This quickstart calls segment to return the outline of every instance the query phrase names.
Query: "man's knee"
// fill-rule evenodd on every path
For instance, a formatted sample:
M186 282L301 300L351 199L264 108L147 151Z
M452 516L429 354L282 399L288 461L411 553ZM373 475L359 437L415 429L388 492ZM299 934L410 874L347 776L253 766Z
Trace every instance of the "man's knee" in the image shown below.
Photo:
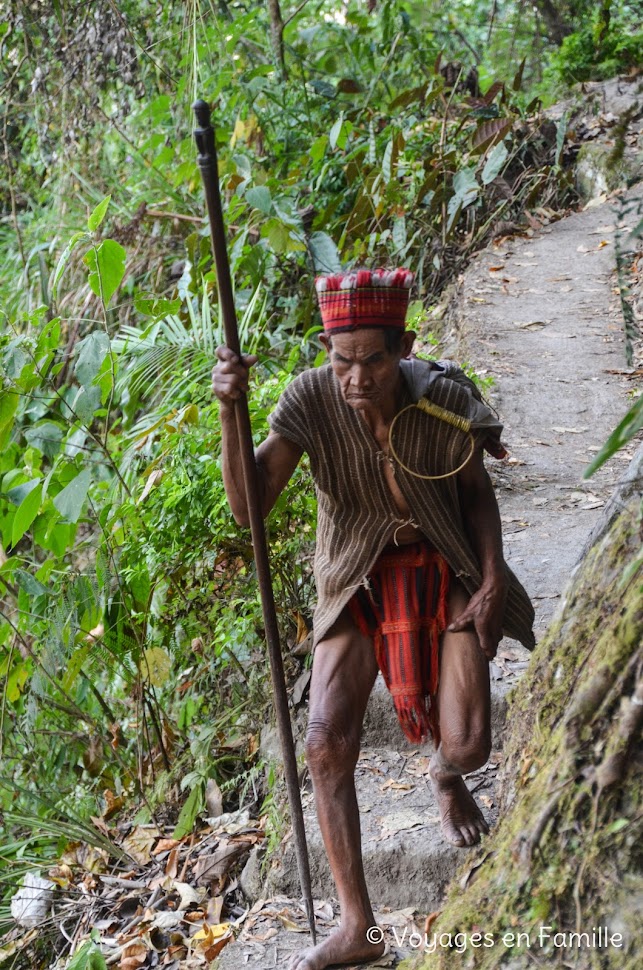
M441 740L441 751L444 758L452 768L462 774L471 772L481 767L487 762L491 751L491 742L490 729L486 727L459 732L443 732Z
M332 717L314 716L309 721L305 745L307 763L313 779L331 776L335 777L353 773L359 754L359 737L353 732L339 726Z

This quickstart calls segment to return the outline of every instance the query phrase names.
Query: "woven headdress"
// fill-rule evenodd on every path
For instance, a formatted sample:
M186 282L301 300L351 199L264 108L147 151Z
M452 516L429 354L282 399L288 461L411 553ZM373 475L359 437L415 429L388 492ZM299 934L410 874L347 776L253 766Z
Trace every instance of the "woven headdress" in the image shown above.
M372 271L363 270L355 272L318 277L315 282L324 330L333 333L352 330L358 327L392 327L404 330L410 290L414 278L414 274L404 268L392 271L380 270Z

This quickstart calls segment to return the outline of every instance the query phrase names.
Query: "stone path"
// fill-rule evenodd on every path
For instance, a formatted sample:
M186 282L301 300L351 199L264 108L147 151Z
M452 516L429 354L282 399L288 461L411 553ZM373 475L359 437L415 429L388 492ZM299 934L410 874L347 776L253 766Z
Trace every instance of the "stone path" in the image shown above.
M476 259L463 278L453 320L458 344L479 372L486 369L497 381L491 397L502 418L512 457L504 464L489 462L499 496L507 558L535 600L538 634L545 630L586 539L633 451L618 454L592 480L582 480L583 471L630 405L636 383L624 360L622 320L614 290L616 225L613 204L608 200L551 225L532 237L501 241ZM415 928L423 932L427 915L439 908L444 889L462 862L472 866L485 853L485 845L462 851L446 844L440 836L437 810L426 776L430 750L411 748L399 730L389 698L379 683L371 699L356 778L361 810L367 880L380 924L386 928L390 951L380 966L393 966L408 949L408 934ZM286 968L290 952L308 944L303 916L296 903L297 891L293 848L288 841L269 873L263 892L270 904L259 903L236 943L227 946L219 958L219 970ZM493 823L496 801L494 782L502 758L501 743L506 710L505 693L527 665L528 654L520 646L505 640L491 669L494 701L494 750L488 766L466 778ZM303 793L315 897L322 936L338 921L332 885L309 791ZM246 884L252 884L252 872L245 872Z

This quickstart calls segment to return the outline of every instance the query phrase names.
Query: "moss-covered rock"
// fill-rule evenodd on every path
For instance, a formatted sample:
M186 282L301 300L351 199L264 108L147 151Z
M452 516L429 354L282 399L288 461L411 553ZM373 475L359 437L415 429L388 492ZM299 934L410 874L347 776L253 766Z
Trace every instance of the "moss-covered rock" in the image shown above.
M631 970L641 965L639 929L643 925L642 818L641 812L642 762L639 740L643 717L643 577L641 569L624 579L624 571L640 552L643 447L602 519L567 590L556 619L533 655L531 665L511 699L501 818L498 828L481 846L479 866L472 870L470 862L453 886L443 910L427 936L432 952L422 952L402 965L407 970L521 968L537 966L569 966L581 970L612 968Z
M630 154L615 158L613 146L600 142L590 142L582 146L578 152L575 174L577 188L583 199L590 199L624 186L643 178L643 154Z

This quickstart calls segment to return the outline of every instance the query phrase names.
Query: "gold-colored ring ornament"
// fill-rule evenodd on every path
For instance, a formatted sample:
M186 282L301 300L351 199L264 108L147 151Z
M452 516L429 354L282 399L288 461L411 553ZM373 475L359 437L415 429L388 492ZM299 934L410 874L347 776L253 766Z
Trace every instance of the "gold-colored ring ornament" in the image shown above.
M396 462L407 472L413 476L426 480L438 480L450 477L460 472L467 464L473 455L475 448L475 442L471 430L471 420L442 408L422 397L419 401L403 408L394 418L390 426L388 439L389 449ZM427 475L414 471L402 462L393 445L393 431L398 418L411 408L418 408L427 414L447 423L468 435L470 440L470 450L468 455L458 467L449 472L437 475Z

